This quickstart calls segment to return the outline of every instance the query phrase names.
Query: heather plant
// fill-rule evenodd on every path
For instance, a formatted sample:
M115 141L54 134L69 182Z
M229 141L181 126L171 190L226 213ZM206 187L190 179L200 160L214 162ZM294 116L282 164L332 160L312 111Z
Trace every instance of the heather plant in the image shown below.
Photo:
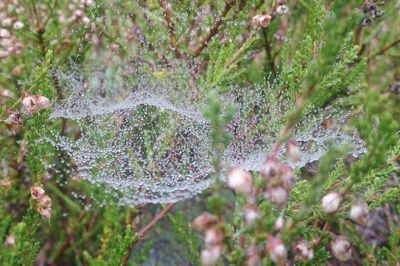
M400 3L396 1L293 0L159 1L86 0L76 1L37 1L7 0L0 2L0 205L0 265L320 265L398 265L400 261L400 205L399 168L400 148L399 47Z

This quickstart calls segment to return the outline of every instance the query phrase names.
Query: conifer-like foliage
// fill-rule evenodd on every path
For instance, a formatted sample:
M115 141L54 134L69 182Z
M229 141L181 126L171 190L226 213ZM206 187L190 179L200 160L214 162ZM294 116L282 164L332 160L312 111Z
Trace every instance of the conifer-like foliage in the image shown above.
M136 0L132 1L118 0L1 0L0 8L0 265L390 265L400 263L400 60L400 2L395 0L216 0ZM116 102L106 102L110 93L118 100L136 99L130 93L148 88L143 83L152 82L158 87L170 88L170 97L197 111L206 122L191 132L190 125L171 103L165 108L150 102L118 109ZM120 200L146 194L158 177L166 189L158 187L161 198L174 189L192 197L184 199L170 194L158 204ZM136 150L126 152L127 157L112 157L123 152L101 147L95 151L89 148L91 144L106 141L118 147L123 135ZM84 114L80 119L54 115L55 110L62 111L65 103ZM238 163L243 158L254 161L253 147L261 147L261 164L254 167ZM79 147L61 149L56 140L65 138L75 141L87 138ZM103 176L117 166L128 176L141 176L140 187L134 178L124 179L119 176ZM319 139L330 133L324 152L309 158ZM208 134L198 142L184 144L185 150L178 153L175 147L192 140L187 135L198 136L200 131ZM176 173L186 178L181 188L177 178L169 183L166 174ZM95 125L97 114L86 114L97 107L107 116ZM88 105L70 99L92 99L94 93L97 98ZM348 145L341 145L334 139L347 135ZM81 158L74 158L72 149L82 148ZM96 158L97 168L84 165L92 158ZM114 65L125 66L121 72L112 72ZM188 181L188 173L203 173ZM80 89L71 92L68 81ZM193 189L202 179L207 185ZM106 125L118 125L110 133ZM146 82L134 72L146 75ZM99 89L93 93L93 81Z

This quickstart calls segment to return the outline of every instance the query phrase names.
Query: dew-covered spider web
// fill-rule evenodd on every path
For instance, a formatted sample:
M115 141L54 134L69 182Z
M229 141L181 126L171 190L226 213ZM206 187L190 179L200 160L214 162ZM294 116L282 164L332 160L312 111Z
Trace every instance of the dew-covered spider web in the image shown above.
M94 184L106 186L116 196L121 205L137 205L141 204L174 202L189 198L209 188L215 181L212 162L214 155L210 138L210 122L202 115L207 102L206 97L193 100L189 91L189 73L181 66L155 72L146 70L140 65L119 64L87 70L78 69L67 71L58 71L56 75L60 85L68 96L52 111L51 118L74 120L79 126L79 134L55 135L51 141L56 147L69 155L74 161L79 176ZM224 153L222 165L226 168L237 166L257 172L276 139L282 127L282 106L285 105L274 100L274 82L266 82L266 85L241 88L232 87L229 94L220 96L223 112L229 106L236 106L236 112L233 120L227 128L233 138ZM327 118L323 113L333 113L325 110L320 114L311 116L297 126L294 136L301 148L301 160L295 165L300 167L310 162L318 160L326 151L330 145L351 147L355 157L364 150L362 142L352 133L347 135L338 126L328 129L322 126L322 121ZM282 149L281 156L285 156Z

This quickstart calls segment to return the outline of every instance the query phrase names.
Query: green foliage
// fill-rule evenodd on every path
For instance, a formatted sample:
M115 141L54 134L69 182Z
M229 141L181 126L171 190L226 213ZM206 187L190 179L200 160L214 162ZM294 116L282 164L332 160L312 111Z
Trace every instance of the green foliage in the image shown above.
M188 258L190 258L191 265L201 265L198 251L200 245L199 241L197 237L194 233L191 227L191 221L188 221L183 211L179 211L179 212L173 215L169 214L168 217L169 221L171 224L177 238L179 242L186 250L185 254L188 254Z
M348 237L363 265L396 265L400 260L398 223L389 220L389 236L383 246L369 246L348 216L352 202L360 198L367 203L371 213L377 207L390 205L400 214L400 187L392 182L399 179L400 137L399 93L388 88L400 80L399 24L397 1L376 1L384 13L365 26L359 24L365 16L359 6L368 1L324 0L288 1L289 13L282 16L272 12L278 1L189 1L112 1L100 0L91 5L80 5L72 1L21 1L16 7L0 7L0 13L24 24L21 30L2 21L1 30L5 29L13 36L1 39L0 56L0 148L0 265L30 265L39 264L64 265L142 265L151 261L157 238L139 236L136 231L144 226L153 214L154 206L121 207L100 187L96 187L78 178L76 165L67 155L53 149L47 140L52 131L80 138L76 123L62 119L56 121L48 119L52 107L66 96L53 71L68 65L84 65L95 58L106 61L140 62L141 67L156 78L167 78L177 64L189 68L190 77L175 81L179 90L197 95L191 100L205 102L204 112L211 129L212 154L216 183L211 192L206 192L193 200L193 209L200 214L205 209L218 217L218 228L224 232L223 251L218 265L245 265L248 246L256 244L263 265L272 265L266 246L270 235L280 237L285 243L289 255L293 256L296 240L313 242L314 258L308 262L295 265L324 265L333 262L329 243L334 235L344 235ZM252 90L254 84L260 85L269 105L258 107L266 113L255 130L289 128L288 134L282 136L282 144L290 136L292 127L310 119L330 105L337 114L348 113L351 119L339 122L336 126L359 137L365 144L366 152L357 158L349 158L349 150L333 146L318 162L318 171L307 176L297 168L297 180L290 192L286 206L277 206L263 196L266 180L252 172L258 198L249 197L226 190L219 177L224 174L223 152L233 138L227 131L236 110L218 100L221 94L237 94L236 88ZM153 236L162 235L169 229L184 250L179 255L192 265L201 265L200 252L205 246L193 231L187 209L177 206L174 214L167 215L170 228L153 227ZM29 189L38 182L52 199L53 217L49 220L41 218ZM51 108L30 115L23 111L21 104L24 93L39 94L50 98ZM325 214L321 208L321 197L332 191L343 193L343 199L336 214ZM21 111L23 119L23 129L15 135L7 130L9 112ZM259 209L260 217L252 226L243 221L242 209L250 203ZM265 28L252 24L252 16L261 14L273 14L271 24ZM150 150L156 136L148 135L143 150ZM282 229L275 229L275 222L280 215L287 221ZM160 159L168 148L170 138L166 137L160 149ZM15 244L5 246L8 236L15 236ZM277 130L267 137L275 140L281 133ZM199 52L195 53L208 35L212 35ZM84 12L82 18L73 13L77 10ZM12 47L6 48L7 41L13 41ZM251 117L253 109L242 115ZM160 123L154 127L160 130L164 126Z

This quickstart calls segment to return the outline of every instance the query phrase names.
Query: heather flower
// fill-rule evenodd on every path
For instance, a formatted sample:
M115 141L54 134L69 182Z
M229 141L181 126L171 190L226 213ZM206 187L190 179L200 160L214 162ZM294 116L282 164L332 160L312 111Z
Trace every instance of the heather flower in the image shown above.
M266 249L270 257L270 259L278 265L285 265L287 258L287 250L282 240L274 236L268 236L267 244Z
M229 172L227 176L227 182L229 187L239 193L243 193L247 194L251 192L253 187L252 178L251 174L247 171L239 168L235 168Z
M256 205L247 205L242 211L243 218L247 225L251 225L255 223L255 222L259 216L260 215L259 210Z
M289 12L289 9L287 5L281 4L283 5L279 5L276 10L277 14L281 15L285 14Z
M50 219L52 216L52 209L50 208L40 207L39 210L40 215L44 218Z
M278 159L273 157L270 157L266 159L266 160L263 164L260 170L260 173L265 177L270 178L274 178L278 173L280 168L280 164Z
M14 234L9 234L4 243L5 247L8 249L15 245L16 243L16 239Z
M34 95L27 93L26 93L24 99L23 97L22 103L24 107L29 114L32 114L41 110L44 109L48 108L50 104L49 100L47 97L40 95Z
M6 190L10 189L11 185L11 182L9 178L3 178L1 181L1 186Z
M314 253L310 246L310 243L309 243L305 241L301 241L297 243L294 248L295 256L295 260L301 262L305 262L310 260L313 259L314 255Z
M331 247L333 255L339 260L342 261L346 261L350 259L352 255L351 245L350 244L345 237L341 236L336 236L331 242Z
M17 21L13 24L13 28L17 30L21 29L25 26L24 25L21 21Z
M51 208L52 201L50 197L48 195L44 195L39 199L40 205L41 207L46 208Z
M216 223L217 219L217 217L209 213L205 212L204 213L195 218L195 219L192 223L192 225L194 229L199 231L203 231L207 228Z
M7 121L6 119L7 127L8 129L14 133L12 134L17 134L23 126L23 119L21 113L13 111L11 111L8 116Z
M45 193L45 191L42 187L37 184L36 184L32 187L31 188L31 195L32 199L37 200L41 198Z
M286 149L287 154L289 158L292 162L296 162L299 161L300 157L300 150L298 145L296 141L292 139L287 142Z
M265 198L270 200L275 204L279 206L281 206L285 204L288 198L288 192L281 186L270 186L264 194Z
M328 194L322 198L322 208L324 212L329 214L337 211L339 206L342 199L341 195L338 193L333 192Z
M208 247L201 252L201 262L202 266L211 266L215 265L218 261L219 257L220 257L222 252L222 248L221 247L217 245L217 246Z
M368 204L362 201L357 201L352 205L350 213L350 219L351 219L356 222L363 225L367 223L369 215Z
M204 241L206 246L211 246L220 244L223 239L223 232L218 229L212 227L205 230Z

